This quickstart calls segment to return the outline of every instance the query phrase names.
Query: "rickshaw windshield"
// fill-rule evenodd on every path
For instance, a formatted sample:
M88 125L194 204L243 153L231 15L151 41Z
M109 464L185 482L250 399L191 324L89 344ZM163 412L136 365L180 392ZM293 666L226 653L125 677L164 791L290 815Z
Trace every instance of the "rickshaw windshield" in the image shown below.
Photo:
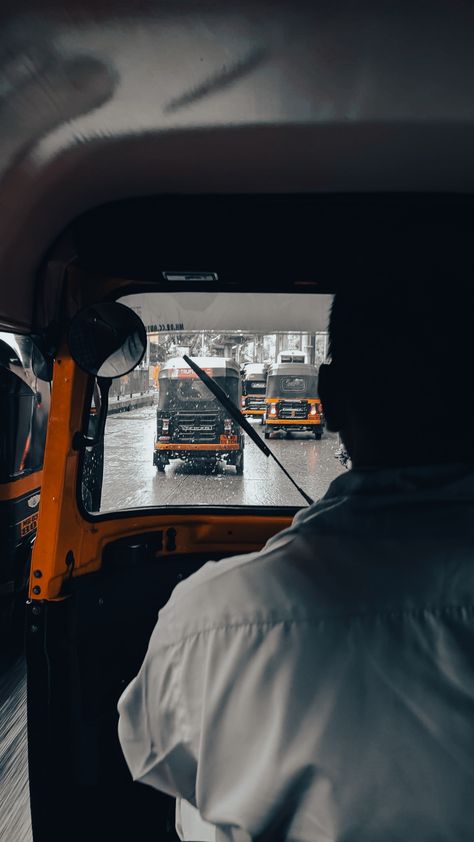
M243 387L245 394L265 394L266 388L266 381L263 375L256 379L248 379L244 381Z
M206 404L217 404L216 399L204 383L197 378L188 377L181 379L160 378L159 387L158 410L176 409L181 406L185 409L194 408L202 408ZM229 397L238 405L238 379L234 377L217 377L213 378Z
M31 368L32 344L30 337L4 333L0 333L0 390L2 410L0 418L0 479L4 481L17 478L25 473L30 473L38 470L42 467L49 407L50 391L49 383L39 380Z
M308 494L315 499L325 494L329 483L343 468L334 455L338 440L324 428L324 418L314 403L318 397L316 368L326 357L330 296L315 294L275 294L270 297L263 293L149 292L122 297L121 302L135 310L146 327L148 342L145 355L139 366L124 377L111 381L104 441L102 496L99 504L91 508L90 497L82 501L89 512L100 515L123 509L193 506L301 507L301 496L273 461L266 457L186 364L184 357L190 357L218 383L278 457ZM266 394L267 371L278 364L280 348L300 347L313 364L288 366L275 378L270 375ZM272 415L265 402L270 395L302 404L288 409L290 416Z
M285 397L317 397L318 393L318 380L317 376L299 375L284 374L286 375L273 375L269 376L267 386L267 396L272 398Z

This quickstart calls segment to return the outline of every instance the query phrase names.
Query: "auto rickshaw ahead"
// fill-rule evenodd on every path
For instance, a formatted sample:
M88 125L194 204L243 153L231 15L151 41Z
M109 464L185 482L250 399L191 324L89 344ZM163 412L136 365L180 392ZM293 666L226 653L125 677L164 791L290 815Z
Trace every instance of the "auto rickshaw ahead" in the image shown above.
M182 459L187 461L207 463L221 461L236 467L237 474L242 474L244 465L244 439L241 431L207 388L181 357L168 360L162 367L159 374L159 401L157 409L157 427L153 463L161 473L172 459ZM241 399L241 386L239 366L231 360L219 357L196 357L196 363L219 384L238 407Z
M320 439L324 428L321 404L318 394L318 374L315 366L301 363L276 363L268 372L267 386L265 402L265 438L268 438L272 430L283 430L287 432L306 430L312 432L316 439Z
M250 364L245 367L242 377L242 392L241 407L244 415L254 417L260 417L263 424L263 417L265 413L265 403L266 385L268 369L262 364L259 363L255 364Z

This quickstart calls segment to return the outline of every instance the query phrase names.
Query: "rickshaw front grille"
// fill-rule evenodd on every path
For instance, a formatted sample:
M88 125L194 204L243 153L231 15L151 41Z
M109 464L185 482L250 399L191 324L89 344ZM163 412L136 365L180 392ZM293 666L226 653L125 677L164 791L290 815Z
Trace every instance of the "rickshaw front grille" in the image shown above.
M181 443L211 443L216 441L218 436L218 423L219 415L215 412L190 412L182 411L177 414L175 433L175 440Z
M265 404L265 399L263 395L258 397L250 397L247 402L246 409L256 410L263 409Z
M290 401L285 400L285 401L280 402L279 411L279 417L282 419L306 419L308 414L308 403L305 401Z

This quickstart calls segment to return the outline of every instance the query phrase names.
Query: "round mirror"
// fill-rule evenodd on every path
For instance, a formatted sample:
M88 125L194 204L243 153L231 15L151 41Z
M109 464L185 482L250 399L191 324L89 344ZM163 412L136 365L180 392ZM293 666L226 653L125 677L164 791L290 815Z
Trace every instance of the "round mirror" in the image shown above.
M77 313L70 324L68 340L71 356L79 367L88 373L101 378L115 378L123 376L135 368L142 359L146 349L147 339L145 328L141 320L133 310L117 302L105 302L89 306Z

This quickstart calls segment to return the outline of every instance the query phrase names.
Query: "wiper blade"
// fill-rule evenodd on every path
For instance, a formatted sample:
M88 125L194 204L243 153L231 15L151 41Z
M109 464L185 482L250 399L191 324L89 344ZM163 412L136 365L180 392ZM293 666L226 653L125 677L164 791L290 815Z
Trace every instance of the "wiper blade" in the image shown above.
M185 361L228 412L233 419L248 435L265 456L273 459L306 501L310 505L314 502L297 483L268 446L264 442L252 426L217 382L202 369L188 355L182 355Z

